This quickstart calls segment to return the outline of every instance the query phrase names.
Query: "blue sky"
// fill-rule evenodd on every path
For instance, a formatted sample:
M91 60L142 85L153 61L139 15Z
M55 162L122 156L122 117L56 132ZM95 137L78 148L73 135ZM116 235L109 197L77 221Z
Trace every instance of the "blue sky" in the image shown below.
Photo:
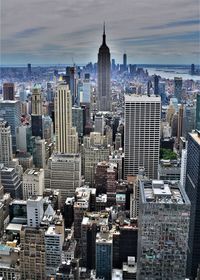
M98 49L102 39L102 29L103 21L106 22L107 43L110 48L112 58L116 58L117 62L121 63L123 53L126 52L128 56L128 63L172 63L189 64L191 63L200 64L200 0L104 0L1 0L1 18L0 22L1 26L1 64L49 63L56 63L69 64L73 62L77 63L86 63L90 61L96 62Z

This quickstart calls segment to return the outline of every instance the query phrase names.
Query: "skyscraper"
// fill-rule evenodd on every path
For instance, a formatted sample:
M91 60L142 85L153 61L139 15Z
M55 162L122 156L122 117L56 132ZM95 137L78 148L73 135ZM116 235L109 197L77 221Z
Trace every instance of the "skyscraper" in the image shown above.
M72 100L69 88L67 84L62 82L58 86L55 98L55 126L56 144L56 148L57 152L64 153L75 153L77 152L78 140L78 135L75 128L72 127Z
M9 126L7 121L4 121L4 120L0 118L0 163L4 163L8 167L13 158L12 153L12 139L10 126Z
M191 279L195 279L197 272L198 265L200 264L200 133L199 131L195 133L189 133L188 139L187 154L186 180L185 189L191 203L190 228L188 246L189 244L188 257L188 275Z
M178 100L178 104L179 103L181 102L182 86L182 78L176 77L174 79L174 98L175 96Z
M16 127L19 127L21 122L21 114L20 101L14 100L3 100L5 101L0 101L0 118L2 118L7 121L10 127L11 127L12 141L13 152L15 153L16 151Z
M173 279L180 280L185 279L186 274L187 247L189 230L190 214L190 202L185 191L178 182L174 183L172 181L152 180L145 180L143 179L139 182L140 186L140 200L138 224L139 229L138 248L138 260L137 279L140 280L148 279L161 280Z
M111 106L110 87L111 64L110 61L110 51L106 43L105 24L104 25L103 36L103 40L102 44L99 49L98 58L98 102L99 110L102 111L109 111L111 110Z
M4 83L3 86L3 99L6 100L14 100L14 83Z
M72 67L66 67L66 81L68 85L69 83L69 88L71 95L72 101L72 105L75 105L77 101L76 98L77 100L77 92L76 81L77 83L76 78L76 69L75 65Z
M32 114L35 115L42 115L42 103L41 92L39 87L35 86L32 91Z
M45 188L52 189L59 189L59 190L61 194L61 202L64 204L65 201L68 196L73 196L74 194L75 189L81 185L81 158L79 154L52 154L52 155L48 160L48 164L46 169L45 170Z
M112 261L113 257L112 255L113 247L113 243L112 236L107 229L102 227L101 232L97 233L96 240L96 277L102 278L106 280L108 280L112 278L111 276L112 274Z
M27 73L30 78L31 76L31 64L29 62L27 65Z
M159 95L159 78L156 74L154 77L154 93L155 95Z
M32 135L37 137L38 136L42 138L43 138L42 121L42 102L41 91L40 89L36 84L32 90L32 108L31 121L32 131Z
M196 110L196 129L200 131L200 93L197 94Z
M142 166L145 168L146 173L147 177L156 179L158 175L159 152L160 146L160 123L161 101L160 97L152 96L140 95L125 95L125 131L124 136L125 164L124 169L125 179L129 175L134 176L138 174L138 168Z
M123 55L123 66L125 72L127 69L127 55L125 52Z

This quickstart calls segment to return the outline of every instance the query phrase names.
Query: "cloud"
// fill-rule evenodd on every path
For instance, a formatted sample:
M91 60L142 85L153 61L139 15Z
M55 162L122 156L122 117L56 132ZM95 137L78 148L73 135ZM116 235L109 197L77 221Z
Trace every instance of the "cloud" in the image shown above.
M86 0L82 1L76 0L11 0L7 1L2 1L1 11L1 63L11 63L17 61L24 63L31 60L43 63L58 63L71 61L72 55L81 63L97 59L97 54L102 38L102 26L104 19L106 22L107 41L112 55L121 60L122 53L126 50L130 62L138 60L138 62L144 63L148 60L157 63L165 63L171 57L174 62L180 61L178 54L182 55L181 62L184 58L187 63L200 60L198 52L199 40L199 5L198 0L170 0L166 1L162 0L142 0L138 1L128 0ZM168 54L166 59L164 54Z
M25 29L21 31L16 33L14 37L17 38L28 38L34 36L35 36L41 33L48 28L46 27L34 27L36 28L31 28Z
M182 20L179 21L171 22L165 24L153 26L145 27L144 29L150 30L155 29L172 28L182 26L195 25L199 25L200 23L200 19L198 18L194 19Z

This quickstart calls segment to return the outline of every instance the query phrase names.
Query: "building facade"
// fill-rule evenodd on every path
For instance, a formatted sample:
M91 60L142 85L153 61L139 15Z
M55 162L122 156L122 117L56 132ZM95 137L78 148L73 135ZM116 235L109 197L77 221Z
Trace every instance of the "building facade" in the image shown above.
M140 95L125 95L125 121L124 144L125 160L124 171L125 179L129 175L133 176L137 175L139 167L144 166L147 177L152 178L157 178L158 174L159 155L160 145L160 129L161 107L161 101L160 97L152 96Z
M43 195L44 187L44 170L42 169L28 169L24 172L23 177L23 199L26 200L31 196L34 195L41 196Z
M187 194L190 200L191 204L190 228L189 237L189 241L188 246L189 244L188 257L188 263L187 267L188 269L187 273L189 277L192 277L192 279L195 279L197 272L198 265L200 264L200 134L198 130L197 132L193 133L189 133L187 151L186 179L185 188Z
M14 100L3 100L5 101L0 101L0 118L2 118L6 121L7 121L9 126L11 127L12 143L13 153L17 152L16 151L16 127L20 126L21 120L21 114L20 101Z
M186 275L187 249L190 218L190 202L184 190L179 183L175 183L159 180L142 180L140 183L140 200L138 224L139 231L138 234L138 259L137 280L150 279L156 280L179 279L185 279Z
M6 165L7 167L11 163L13 158L12 151L12 141L11 130L10 126L9 126L7 121L5 121L2 119L0 119L0 163L2 163Z
M61 193L61 199L63 204L68 196L73 196L76 188L80 186L81 184L81 158L79 154L53 154L48 160L47 168L45 170L45 188L54 189L59 189Z
M77 152L78 142L78 136L75 128L72 127L72 99L70 91L68 85L63 82L58 85L58 87L56 92L55 101L55 124L56 146L56 151L62 153L75 153Z

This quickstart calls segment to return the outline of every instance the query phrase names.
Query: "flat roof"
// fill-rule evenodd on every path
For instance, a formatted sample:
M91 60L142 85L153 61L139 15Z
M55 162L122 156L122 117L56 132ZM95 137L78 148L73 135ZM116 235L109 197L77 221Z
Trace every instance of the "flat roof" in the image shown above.
M6 230L17 231L21 231L22 227L22 224L19 224L9 223L7 227L6 226Z
M140 182L140 186L142 197L141 195L143 203L151 203L170 204L189 204L189 200L185 192L181 187L179 183L180 182L173 181L153 180L141 180Z
M161 101L161 100L160 96L150 95L150 96L142 94L141 95L135 94L125 94L125 102L145 102L143 101L148 102L156 102L160 103Z
M35 175L36 176L40 174L43 170L44 169L34 168L30 168L32 169L27 169L24 173L24 174L29 175Z
M196 132L194 133L190 133L190 135L200 146L200 131L199 134Z

